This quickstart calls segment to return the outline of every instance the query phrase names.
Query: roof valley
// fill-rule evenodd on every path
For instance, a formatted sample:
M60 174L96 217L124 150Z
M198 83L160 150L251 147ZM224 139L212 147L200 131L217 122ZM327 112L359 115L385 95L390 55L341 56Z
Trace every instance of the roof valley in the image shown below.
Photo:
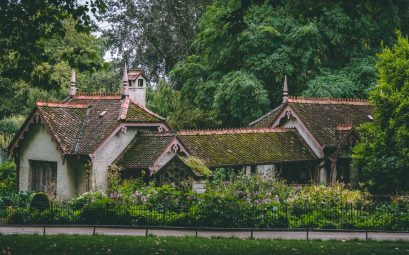
M90 111L92 106L89 106L84 117L82 122L81 125L80 129L78 133L76 144L73 152L74 154L78 152L81 142L82 136L84 129L85 126L89 116Z

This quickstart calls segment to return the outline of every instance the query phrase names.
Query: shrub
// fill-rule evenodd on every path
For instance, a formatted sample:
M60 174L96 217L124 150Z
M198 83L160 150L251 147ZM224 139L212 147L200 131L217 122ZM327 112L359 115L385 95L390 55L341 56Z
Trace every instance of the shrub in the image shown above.
M42 192L35 193L31 200L30 204L30 208L34 209L41 212L42 211L50 208L50 201L47 194L46 194Z
M207 186L207 191L213 191L219 193L228 194L238 199L245 201L255 207L273 205L277 203L285 203L288 199L295 191L293 188L285 184L285 182L276 180L274 176L268 177L263 177L259 175L248 176L242 175L240 176L232 176L230 181L219 182L213 182Z
M29 207L32 198L35 193L34 192L26 191L22 191L18 193L17 192L5 193L7 194L0 195L0 207Z
M39 212L30 208L18 208L14 209L11 209L9 216L10 223L15 224L31 224L35 222L34 220Z
M8 194L9 193L16 191L16 166L14 162L6 161L5 161L0 164L0 196L3 196ZM2 149L1 147L0 150Z
M83 194L82 195L72 199L68 201L68 204L74 209L81 209L86 206L88 206L101 201L112 202L112 200L110 200L106 194L101 191L91 191Z
M305 186L298 192L289 197L288 202L300 208L305 208L306 210L315 209L319 209L326 206L333 207L349 205L362 206L372 203L372 199L369 193L357 190L350 190L346 188L343 184L338 183L330 187L322 185L311 185Z
M129 207L124 206L120 206L106 200L101 200L91 204L86 205L81 211L79 217L79 222L86 224L94 224L115 225L129 225L132 221L132 217L129 210Z
M189 188L178 189L175 187L168 185L164 185L160 187L150 187L147 191L147 199L145 204L147 208L156 210L161 211L165 210L175 212L185 212L197 202L197 194Z

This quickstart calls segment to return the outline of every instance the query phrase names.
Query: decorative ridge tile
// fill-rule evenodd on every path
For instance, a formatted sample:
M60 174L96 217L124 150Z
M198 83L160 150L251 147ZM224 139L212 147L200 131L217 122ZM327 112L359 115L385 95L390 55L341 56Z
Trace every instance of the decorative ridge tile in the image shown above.
M82 104L69 102L59 101L37 101L36 104L36 106L41 107L51 107L68 108L88 108L88 104Z
M316 97L312 98L302 97L297 97L291 96L287 99L289 103L299 103L328 104L342 104L363 105L370 105L369 101L364 99L346 98L320 98Z
M121 94L115 93L78 93L77 95L72 98L75 99L116 99L114 100L120 99L122 98Z
M214 135L227 134L236 134L257 133L269 133L286 132L290 130L295 130L292 128L240 128L238 129L215 129L193 130L182 130L177 132L177 135L209 135L216 134Z

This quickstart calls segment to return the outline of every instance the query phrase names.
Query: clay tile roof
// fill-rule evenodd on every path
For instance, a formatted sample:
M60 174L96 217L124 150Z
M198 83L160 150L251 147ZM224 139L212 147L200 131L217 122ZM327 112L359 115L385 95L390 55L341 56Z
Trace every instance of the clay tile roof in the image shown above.
M271 111L265 114L258 119L250 123L249 126L255 128L264 128L271 127L276 118L281 112L282 109L284 105L280 105Z
M84 121L84 127L77 153L82 154L92 154L96 149L113 131L118 125L120 121L130 122L134 123L163 122L163 119L161 119L145 108L137 104L130 101L129 98L123 99L120 95L94 94L81 94L74 97L70 102L81 103L90 105L90 111L87 117ZM105 113L101 115L104 111Z
M127 107L126 116L122 116L123 119L128 122L160 122L166 119L152 112L146 108L133 101L128 101L130 102L127 102L125 107Z
M293 161L315 160L316 156L309 148L295 130L283 129L256 129L247 128L243 129L200 130L186 130L175 133L155 134L145 134L137 135L124 151L120 155L114 162L123 168L149 168L175 137L182 143L182 146L186 148L190 156L201 160L207 167L238 166L275 163Z
M317 158L295 130L269 129L238 129L240 130L201 131L178 132L177 136L191 155L202 160L208 167L264 164L291 161L313 160Z
M165 148L171 141L175 137L174 134L168 134L162 135L158 134L152 135L146 134L144 135L137 135L131 142L127 147L118 157L115 161L115 164L125 169L130 168L148 169L152 165L154 161L162 152Z
M163 123L164 119L144 107L130 101L129 98L123 98L118 94L88 94L80 93L66 101L40 102L36 103L36 110L49 129L64 154L69 154L88 155L94 153L97 148L111 135L114 130L118 128L121 122L132 123ZM15 148L21 140L23 133L27 131L27 125L19 131L10 148ZM29 118L33 118L35 111Z
M49 129L53 136L57 141L61 148L64 154L72 153L75 149L77 140L79 135L83 120L86 115L87 110L88 106L81 104L53 103L38 102L37 104L39 112L46 125L48 125Z
M271 127L283 108L288 105L301 119L307 128L322 146L331 147L336 146L340 142L338 136L337 131L341 129L353 128L363 123L370 121L369 115L371 115L373 111L373 107L367 100L359 99L341 99L337 98L333 99L327 98L315 98L289 97L288 103L280 106L271 112L263 116L251 124L252 127Z
M139 69L130 69L127 74L128 75L128 79L131 80L135 80L140 76L142 76L140 75L144 76L146 80L146 78L143 71Z

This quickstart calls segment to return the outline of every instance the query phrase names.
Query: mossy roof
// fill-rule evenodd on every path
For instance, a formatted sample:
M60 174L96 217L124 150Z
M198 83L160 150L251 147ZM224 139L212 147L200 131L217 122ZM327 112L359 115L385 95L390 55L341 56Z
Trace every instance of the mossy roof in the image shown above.
M129 105L126 116L125 121L130 122L162 122L164 118L159 117L159 116L148 111L142 107L132 102Z
M141 135L136 135L134 138L121 154L118 157L115 161L115 163L122 168L127 169L148 169L159 156L165 148L174 138L174 134L164 134L166 135L157 134L153 135L149 134Z
M181 159L186 165L188 167L194 172L196 176L210 176L212 175L212 171L205 165L203 161L195 157L180 157Z
M331 147L337 147L342 138L339 133L338 127L341 125L349 125L356 127L361 124L370 121L369 115L371 115L374 107L364 100L344 99L310 98L289 98L288 102L278 107L274 110L263 116L250 124L252 127L263 128L271 127L286 106L289 106L300 118L307 128L322 146Z
M134 169L149 168L165 149L175 138L179 140L182 146L187 150L189 157L182 157L183 161L199 174L206 174L208 167L238 166L313 160L318 159L315 155L304 142L296 130L272 129L236 129L232 130L223 130L205 131L201 130L191 131L182 131L177 133L155 134L138 134L114 162L123 168Z
M79 94L65 101L43 102L37 102L35 111L39 112L46 125L50 129L53 136L59 144L64 154L88 155L94 153L99 146L117 129L121 122L132 123L163 123L166 125L164 119L145 108L135 103L116 94L112 95L102 94ZM19 137L25 132L29 119L27 119L23 127L12 142L9 148L15 148L15 144L21 140ZM33 119L34 113L28 117Z
M179 133L178 137L183 144L187 149L191 156L195 157L203 161L203 163L209 167L214 167L265 164L283 162L313 160L317 159L315 155L304 142L296 130L282 130L264 129L262 130L231 130L224 132L198 132L192 131Z
M162 173L167 171L171 165L174 165L171 163L175 163L180 166L181 166L185 169L186 169L190 170L194 177L196 177L203 178L212 176L212 171L199 159L192 157L188 157L176 155L173 157L164 165L157 171L155 171L152 175L152 176L156 176L161 174Z

